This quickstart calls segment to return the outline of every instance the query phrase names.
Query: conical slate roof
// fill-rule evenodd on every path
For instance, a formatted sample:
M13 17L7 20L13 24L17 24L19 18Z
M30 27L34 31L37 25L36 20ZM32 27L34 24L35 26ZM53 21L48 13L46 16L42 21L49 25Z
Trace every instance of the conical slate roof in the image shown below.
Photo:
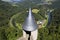
M32 14L31 8L29 8L29 12L28 16L25 21L22 27L23 27L23 30L28 31L33 31L37 29L38 27Z

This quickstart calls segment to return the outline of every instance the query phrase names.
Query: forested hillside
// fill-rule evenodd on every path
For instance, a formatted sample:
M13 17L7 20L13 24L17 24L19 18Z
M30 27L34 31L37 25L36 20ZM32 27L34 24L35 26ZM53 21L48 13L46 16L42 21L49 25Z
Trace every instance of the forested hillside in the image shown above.
M0 27L7 25L10 18L10 17L18 12L17 7L13 7L13 6L6 2L0 1ZM12 10L13 10L13 11L12 12Z
M23 24L25 17L26 19L27 14L26 11L28 6L26 5L25 7L24 3L25 5L24 1L21 5L19 2L19 6L13 6L11 3L0 1L0 40L15 40L20 37L21 37L23 33L22 34L22 29L19 29L14 26L15 27L11 27L9 24L10 20L13 16L17 18L14 20L18 23L21 23L22 26L22 22ZM52 19L49 25L43 28L39 29L38 30L38 40L60 40L60 8L58 8L54 9L55 10L52 12ZM36 19L36 20L45 19L46 19L45 15L44 14L46 10L43 6L39 5L40 6L35 6L35 4L33 4L34 8L32 6L33 10L35 8L39 10L40 11L36 14L33 14ZM19 13L22 13L20 14L19 15L18 17L14 16L15 15ZM46 6L47 10L48 8L51 9L52 9L54 8L50 8L49 7L47 8ZM41 17L42 15L42 19ZM19 25L19 27L20 27L20 26Z
M7 2L0 1L0 40L14 40L16 35L16 38L18 33L19 35L18 36L22 35L20 34L19 34L21 30L20 31L14 28L15 27L10 27L9 25L9 21L13 15L14 15L20 12L21 11L23 10L22 9L15 6L13 6ZM21 10L20 10L20 9L21 9Z
M50 24L51 25L49 25L45 28L43 28L39 29L39 35L41 36L38 36L38 40L60 40L60 15L59 17L60 13L60 9L57 9L53 11L52 14L52 20Z

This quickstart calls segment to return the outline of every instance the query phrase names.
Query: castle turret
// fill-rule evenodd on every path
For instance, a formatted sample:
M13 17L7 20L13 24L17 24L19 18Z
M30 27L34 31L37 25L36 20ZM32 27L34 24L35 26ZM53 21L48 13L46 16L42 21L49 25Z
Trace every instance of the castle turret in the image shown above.
M23 31L23 37L27 39L28 40L37 40L38 31L37 27L38 29L37 22L36 24L35 19L33 15L32 16L32 11L30 7L29 10L28 16L24 22L23 27L22 25Z
M36 22L35 23L35 18L33 17L31 8L29 8L29 12L28 16L25 21L23 25L23 29L27 31L33 31L37 29L38 28Z

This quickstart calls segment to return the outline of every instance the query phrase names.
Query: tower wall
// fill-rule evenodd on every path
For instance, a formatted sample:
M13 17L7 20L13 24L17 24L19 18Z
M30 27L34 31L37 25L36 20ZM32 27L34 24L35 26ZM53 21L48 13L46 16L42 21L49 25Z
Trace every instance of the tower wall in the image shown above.
M38 30L33 31L31 33L31 37L32 35L33 40L37 40L38 34Z
M31 36L30 36L33 40L37 40L38 34L38 30L33 31L31 32ZM23 37L27 39L28 39L29 35L23 30Z

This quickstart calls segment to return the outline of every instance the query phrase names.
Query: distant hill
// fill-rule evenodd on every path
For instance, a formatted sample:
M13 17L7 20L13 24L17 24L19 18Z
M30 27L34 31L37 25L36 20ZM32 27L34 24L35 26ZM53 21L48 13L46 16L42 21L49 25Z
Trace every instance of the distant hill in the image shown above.
M8 24L10 17L14 15L15 14L20 11L20 9L16 7L13 6L7 2L1 1L0 2L0 27L5 25Z

